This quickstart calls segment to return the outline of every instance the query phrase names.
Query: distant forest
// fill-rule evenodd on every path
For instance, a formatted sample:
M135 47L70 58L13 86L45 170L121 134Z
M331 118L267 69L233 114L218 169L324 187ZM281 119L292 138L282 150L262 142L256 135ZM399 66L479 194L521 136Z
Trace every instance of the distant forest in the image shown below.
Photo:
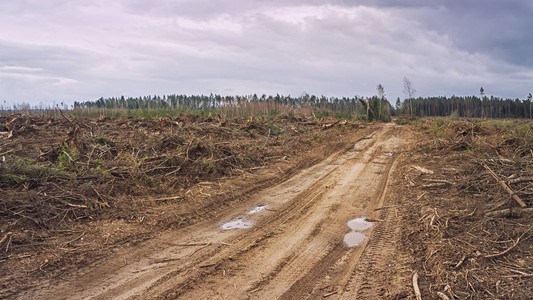
M531 93L526 100L514 99L505 99L493 96L487 97L468 96L436 97L421 97L403 100L397 99L394 106L390 105L383 94L367 98L360 97L342 98L319 96L305 94L299 97L277 95L273 96L262 95L230 96L212 95L172 95L135 97L101 98L95 101L75 102L74 111L95 110L155 110L159 109L188 111L189 110L222 110L236 114L243 113L269 113L276 110L281 112L294 111L299 111L307 113L324 111L339 115L351 115L355 117L367 117L371 119L385 119L390 115L439 116L449 116L483 118L532 118L532 100Z
M425 98L421 97L406 100L402 102L397 98L396 105L397 114L412 114L416 116L449 116L454 114L460 117L485 118L532 118L532 97L530 93L526 100L514 99L505 99L493 96L487 97L479 97L473 96L461 97L457 96L447 97L429 97Z

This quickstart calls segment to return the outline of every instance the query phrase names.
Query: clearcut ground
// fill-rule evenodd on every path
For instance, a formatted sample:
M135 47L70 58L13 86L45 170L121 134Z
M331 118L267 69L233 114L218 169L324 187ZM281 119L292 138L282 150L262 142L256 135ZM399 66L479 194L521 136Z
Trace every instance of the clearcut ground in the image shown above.
M409 281L412 274L409 256L399 248L400 230L403 225L396 206L399 196L395 194L395 186L402 178L397 166L405 163L408 146L413 134L405 128L391 123L376 126L364 136L351 136L353 146L337 152L311 167L302 170L278 184L251 193L249 199L224 209L216 218L206 219L191 226L168 232L134 247L118 249L113 257L84 268L75 276L53 285L44 284L19 295L21 299L25 298L46 299L228 299L293 299L312 298L349 299L358 298L367 299L386 298L411 294ZM352 231L346 222L363 216L374 225L361 231L366 237L360 244L350 247L343 239ZM251 224L251 228L223 230L223 224L240 219ZM253 214L248 213L261 205L265 208Z

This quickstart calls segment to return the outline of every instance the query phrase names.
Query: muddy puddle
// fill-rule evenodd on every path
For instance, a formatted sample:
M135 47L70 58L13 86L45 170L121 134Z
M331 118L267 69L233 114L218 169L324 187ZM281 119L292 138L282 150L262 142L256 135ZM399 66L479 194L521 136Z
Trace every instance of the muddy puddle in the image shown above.
M253 222L251 221L245 220L241 218L239 219L233 220L222 225L221 227L223 230L240 229L247 229L252 227L253 226Z
M366 239L366 235L362 231L366 230L373 226L373 223L365 220L365 218L356 218L347 222L347 225L352 231L345 234L344 239L344 243L349 247L354 247L359 245Z

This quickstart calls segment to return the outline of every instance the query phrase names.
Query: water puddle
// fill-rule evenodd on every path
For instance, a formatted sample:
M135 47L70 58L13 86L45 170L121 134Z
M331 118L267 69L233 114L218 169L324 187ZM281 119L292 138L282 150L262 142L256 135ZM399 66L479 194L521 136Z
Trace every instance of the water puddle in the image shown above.
M235 219L237 220L233 220L222 225L221 227L223 230L240 229L247 229L252 227L253 226L253 222L241 219Z
M373 226L373 223L365 220L365 218L356 218L347 222L347 225L352 231L348 233L344 236L344 240L345 244L349 247L354 247L359 245L366 239L366 235L361 232Z
M373 223L371 222L366 221L365 218L356 218L347 222L348 227L354 231L362 231L367 229L373 226Z
M365 239L366 237L363 233L355 231L351 231L344 236L344 241L349 248L357 246L362 243Z
M264 210L269 206L267 205L260 205L248 212L249 215L252 215L260 212Z
M394 153L390 153L386 152L388 153L384 153L384 155L391 157L395 154Z

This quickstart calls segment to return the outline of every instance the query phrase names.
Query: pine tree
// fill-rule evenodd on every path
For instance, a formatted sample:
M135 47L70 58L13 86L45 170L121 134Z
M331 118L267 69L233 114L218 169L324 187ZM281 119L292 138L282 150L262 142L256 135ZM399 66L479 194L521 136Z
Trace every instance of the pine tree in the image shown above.
M527 95L527 99L529 102L529 117L531 120L531 101L533 97L532 95L531 97L531 93L529 93L528 97Z
M400 112L402 107L402 104L400 98L398 97L396 101L395 107L396 111L397 116Z

